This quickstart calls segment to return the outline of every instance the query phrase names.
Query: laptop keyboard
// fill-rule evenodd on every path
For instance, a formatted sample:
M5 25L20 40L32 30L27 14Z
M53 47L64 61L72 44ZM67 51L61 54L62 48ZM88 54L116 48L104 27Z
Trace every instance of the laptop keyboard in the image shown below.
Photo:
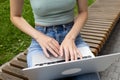
M49 62L38 64L34 65L37 66L43 66L47 65L52 64L63 62L65 62L65 60L58 60L60 61ZM92 58L92 56L88 55L90 56L85 56L81 58L83 59L88 58ZM79 57L78 59L80 59Z

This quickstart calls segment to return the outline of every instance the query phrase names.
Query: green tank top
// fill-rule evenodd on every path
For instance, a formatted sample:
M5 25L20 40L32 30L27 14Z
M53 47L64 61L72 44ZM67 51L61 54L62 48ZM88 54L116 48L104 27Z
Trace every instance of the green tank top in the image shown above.
M49 26L54 25L64 24L70 22L74 20L74 8L76 1L77 0L51 0L53 1L49 0L30 0L33 11L34 16L35 20L35 23L38 24L45 26Z

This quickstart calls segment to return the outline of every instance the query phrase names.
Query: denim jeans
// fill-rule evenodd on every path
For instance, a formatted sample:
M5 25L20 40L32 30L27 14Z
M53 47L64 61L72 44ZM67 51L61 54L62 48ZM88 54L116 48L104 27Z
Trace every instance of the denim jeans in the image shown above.
M53 38L59 42L59 44L61 44L67 34L71 29L74 23L73 22L69 22L71 23L60 25L51 26L45 27L39 26L35 26L35 29L47 35L48 36L52 37ZM43 50L42 49L38 43L35 39L32 39L32 41L30 47L28 48L27 61L28 67L32 67L33 65L32 61L31 63L32 59L32 56L36 54L43 54ZM61 79L59 80L99 80L98 76L99 77L97 73L88 73L90 74L81 75L73 77L72 77ZM75 43L78 49L79 48L85 47L87 48L86 52L87 51L94 56L90 50L89 46L85 43L80 35L80 33L76 38Z

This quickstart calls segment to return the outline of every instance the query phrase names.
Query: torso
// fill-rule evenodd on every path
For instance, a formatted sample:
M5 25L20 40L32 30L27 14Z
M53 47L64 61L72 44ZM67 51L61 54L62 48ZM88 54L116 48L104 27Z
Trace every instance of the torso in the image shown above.
M36 23L40 24L38 23L45 25L49 25L53 24L54 25L55 21L57 25L58 24L65 22L68 23L66 22L70 22L74 15L74 8L76 1L77 0L30 0L34 15L35 19L35 23Z

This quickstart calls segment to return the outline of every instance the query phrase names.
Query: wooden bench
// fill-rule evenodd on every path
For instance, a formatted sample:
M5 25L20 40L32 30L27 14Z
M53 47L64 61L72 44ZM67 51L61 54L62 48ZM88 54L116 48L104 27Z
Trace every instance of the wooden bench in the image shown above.
M96 55L98 55L99 52L105 43L113 29L120 16L120 0L98 0L91 6L90 6L88 10L89 12L88 20L86 24L80 33L81 33L81 35L86 42L87 42L90 47L91 51ZM28 80L28 78L24 75L22 71L21 71L22 69L27 67L26 60L26 52L26 51L19 54L14 58L10 61L4 64L0 67L0 80Z

